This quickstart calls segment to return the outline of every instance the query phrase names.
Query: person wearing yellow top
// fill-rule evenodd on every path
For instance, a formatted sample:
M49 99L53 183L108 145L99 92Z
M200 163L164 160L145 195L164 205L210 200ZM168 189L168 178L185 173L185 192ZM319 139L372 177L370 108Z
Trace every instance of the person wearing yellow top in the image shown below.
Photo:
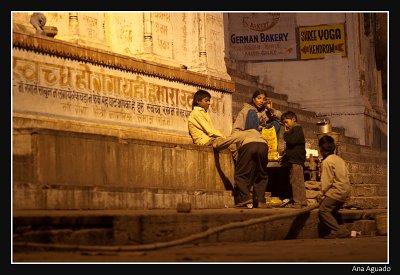
M212 142L218 137L225 137L221 132L214 128L210 117L207 111L210 105L211 96L208 92L203 90L200 90L195 93L193 100L192 106L192 110L190 114L188 123L189 133L192 138L194 143L198 145L212 145Z

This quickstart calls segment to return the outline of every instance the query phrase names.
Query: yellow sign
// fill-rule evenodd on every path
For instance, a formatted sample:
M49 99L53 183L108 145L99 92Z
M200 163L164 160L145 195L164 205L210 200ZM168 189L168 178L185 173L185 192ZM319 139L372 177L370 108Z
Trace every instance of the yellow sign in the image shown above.
M345 37L344 24L335 24L333 25L324 25L305 27L299 27L299 39L300 59L314 59L323 58L327 55L334 54L342 56L346 56L346 50Z

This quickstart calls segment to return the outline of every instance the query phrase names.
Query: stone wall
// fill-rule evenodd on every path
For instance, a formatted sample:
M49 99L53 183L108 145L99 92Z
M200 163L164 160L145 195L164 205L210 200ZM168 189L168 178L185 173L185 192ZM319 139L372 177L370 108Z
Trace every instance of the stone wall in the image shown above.
M179 202L190 202L193 208L222 208L233 203L232 193L233 165L231 152L225 152L215 155L212 148L194 145L188 133L187 122L191 109L193 95L197 89L205 89L212 94L210 113L216 128L227 134L231 132L231 95L235 85L229 80L191 71L181 68L135 58L76 42L67 42L31 33L20 26L13 33L13 89L13 209L20 209L159 209L175 208Z
M134 138L138 129L115 129L86 124L83 131L80 123L57 121L58 126L66 130L52 129L52 121L36 123L31 118L14 118L13 147L13 209L132 209L175 208L179 202L191 202L193 208L222 208L226 205L232 205L233 162L229 150L214 154L212 148L190 144L189 138L180 143L170 135L165 135L161 141L162 132L147 132L147 139L152 139L151 135L159 136L160 142ZM166 142L169 138L176 141L174 143ZM81 128L80 132L75 129Z

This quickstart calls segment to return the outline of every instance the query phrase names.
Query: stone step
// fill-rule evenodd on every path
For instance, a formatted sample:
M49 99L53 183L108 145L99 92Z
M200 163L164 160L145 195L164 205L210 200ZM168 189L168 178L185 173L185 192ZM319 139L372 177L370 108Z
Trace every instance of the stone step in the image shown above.
M176 209L178 203L189 202L194 209L216 209L235 205L231 191L198 189L194 190L188 189L148 188L129 187L119 186L81 186L49 184L37 186L32 184L14 183L13 189L13 199L14 203L13 208L17 210L27 209L38 210L46 209L51 210L100 210L123 209ZM26 194L32 194L29 200L21 204L15 202L23 198L26 198Z
M339 154L345 161L350 162L366 163L387 165L387 156L367 154L357 153L351 153L344 151L340 149L340 154Z
M385 163L369 163L355 162L351 162L347 161L346 164L349 173L354 174L370 174L383 175L387 176L387 164Z
M341 148L343 152L351 153L356 154L372 156L379 158L387 158L387 151L382 151L373 149L367 146L356 144L347 143L344 142L341 144Z
M351 187L351 196L354 197L378 197L387 196L387 188L388 187L377 184L352 184ZM306 194L308 199L312 199L315 198L319 191L321 185L319 181L305 181L306 190Z
M377 184L383 186L387 186L387 177L386 175L382 175L366 174L357 173L355 174L351 174L349 175L350 179L350 182L353 184Z
M381 151L372 149L369 147L361 145L342 142L340 142L340 151L344 153L365 156L371 157L382 160L386 160L387 158L387 152L385 151Z
M344 205L345 208L367 209L387 209L388 207L388 201L386 196L361 196L355 197L353 196L349 198L349 199Z
M133 245L172 241L219 227L226 226L224 230L217 230L196 241L210 243L220 242L267 241L290 239L305 239L318 238L321 233L318 228L319 219L317 209L299 214L299 210L287 208L259 209L247 209L225 208L227 209L203 210L194 210L189 213L177 213L171 210L121 211L14 211L13 224L13 237L14 247L23 247L23 242L32 242L62 244L97 245ZM368 236L378 235L374 217L380 213L386 213L386 210L350 210L342 209L340 212L348 229L360 231L361 235ZM250 221L270 216L271 220L252 223ZM239 226L230 227L234 223Z
M383 196L387 196L387 188L388 187L377 184L353 184L352 187L351 192L351 196L354 197L368 197Z

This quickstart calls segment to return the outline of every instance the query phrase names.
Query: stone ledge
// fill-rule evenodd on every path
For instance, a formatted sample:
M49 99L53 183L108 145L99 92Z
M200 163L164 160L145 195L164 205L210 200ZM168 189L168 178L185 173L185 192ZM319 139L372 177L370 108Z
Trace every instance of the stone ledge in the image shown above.
M115 186L110 187L102 186L59 185L53 184L38 185L23 183L14 183L13 192L14 209L17 210L90 210L117 210L121 209L134 210L157 209L176 209L178 203L185 202L190 202L193 209L215 209L234 206L234 201L231 191L198 189L194 190L186 189L140 188L135 187ZM20 200L25 200L24 204L19 203Z
M21 242L29 241L51 243L124 245L129 244L143 244L175 240L219 226L258 218L290 213L296 210L282 208L270 209L249 209L245 210L224 208L226 209L202 210L194 210L190 213L177 213L176 210L116 211L14 211L13 234L14 241ZM307 214L254 224L219 232L197 241L206 243L256 241L268 241L290 239L310 239L319 237L318 224L318 210L314 209ZM381 210L343 210L339 210L345 221L345 226L350 230L360 231L361 236L376 236L377 228L374 218L377 213L385 213Z
M236 89L233 81L193 72L166 65L162 65L152 62L118 54L99 49L59 40L51 38L13 31L13 47L22 49L56 56L67 59L71 59L95 65L105 66L110 68L123 70L165 79L194 85L227 93L231 93Z

